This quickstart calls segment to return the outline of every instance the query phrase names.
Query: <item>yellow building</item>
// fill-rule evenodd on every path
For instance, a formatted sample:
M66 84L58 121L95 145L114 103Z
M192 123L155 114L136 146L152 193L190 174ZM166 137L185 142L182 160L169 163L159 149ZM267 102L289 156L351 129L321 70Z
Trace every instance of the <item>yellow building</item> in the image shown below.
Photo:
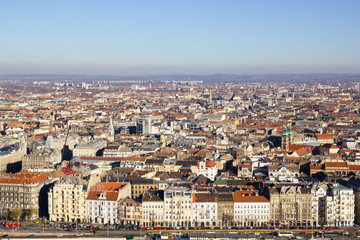
M158 189L158 187L157 182L154 187L154 183L153 180L149 179L138 179L136 180L131 180L131 195L132 199L136 199L140 197L144 192L150 189Z
M86 199L87 195L88 182L80 177L76 176L63 176L60 180L56 182L52 189L49 191L48 198L49 219L52 221L81 222L87 222L87 211L85 199Z

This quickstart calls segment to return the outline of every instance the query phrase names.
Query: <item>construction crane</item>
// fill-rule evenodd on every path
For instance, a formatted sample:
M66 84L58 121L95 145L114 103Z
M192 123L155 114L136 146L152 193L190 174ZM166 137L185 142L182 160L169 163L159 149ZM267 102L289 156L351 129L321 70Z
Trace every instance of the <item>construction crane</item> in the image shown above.
M71 125L72 121L77 119L81 117L84 114L80 114L78 115L77 115L72 119L69 121L68 122L68 129L66 135L65 141L61 152L61 161L63 161L64 153L67 141L71 127Z

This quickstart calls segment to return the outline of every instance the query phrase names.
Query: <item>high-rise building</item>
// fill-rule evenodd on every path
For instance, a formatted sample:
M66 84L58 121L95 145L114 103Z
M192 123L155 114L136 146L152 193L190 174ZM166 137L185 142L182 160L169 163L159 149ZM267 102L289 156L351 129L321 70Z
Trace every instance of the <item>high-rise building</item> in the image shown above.
M152 134L152 127L151 123L152 119L152 116L142 115L141 117L140 115L138 119L137 117L136 124L137 130L137 134L147 135Z

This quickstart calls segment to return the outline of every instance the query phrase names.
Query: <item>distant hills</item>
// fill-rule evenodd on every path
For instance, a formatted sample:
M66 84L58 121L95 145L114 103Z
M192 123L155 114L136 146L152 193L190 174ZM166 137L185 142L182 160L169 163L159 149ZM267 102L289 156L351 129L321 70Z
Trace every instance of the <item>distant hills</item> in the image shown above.
M38 81L43 81L60 82L64 81L73 82L106 81L150 81L154 82L167 80L170 81L202 81L211 83L216 82L242 82L246 83L265 82L341 82L339 81L348 82L360 81L360 74L250 74L246 75L234 74L219 74L205 75L169 74L171 75L144 75L130 76L108 75L81 75L59 74L12 74L0 75L0 80Z

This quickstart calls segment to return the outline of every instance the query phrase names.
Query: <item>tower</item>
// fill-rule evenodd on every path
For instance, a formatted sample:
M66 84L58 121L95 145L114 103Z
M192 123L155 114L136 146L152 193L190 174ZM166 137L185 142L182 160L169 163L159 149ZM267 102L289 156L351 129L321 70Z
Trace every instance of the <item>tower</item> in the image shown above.
M106 136L108 141L113 142L115 141L115 132L113 124L112 118L110 115L109 122L109 127L107 132L107 136Z
M45 142L45 148L48 149L55 149L55 143L52 135L48 135Z
M291 123L289 123L288 126L288 134L289 144L293 144L294 139L291 127Z
M287 151L289 150L289 137L288 130L286 125L283 126L283 131L281 140L281 144L282 150L283 148L286 152Z

